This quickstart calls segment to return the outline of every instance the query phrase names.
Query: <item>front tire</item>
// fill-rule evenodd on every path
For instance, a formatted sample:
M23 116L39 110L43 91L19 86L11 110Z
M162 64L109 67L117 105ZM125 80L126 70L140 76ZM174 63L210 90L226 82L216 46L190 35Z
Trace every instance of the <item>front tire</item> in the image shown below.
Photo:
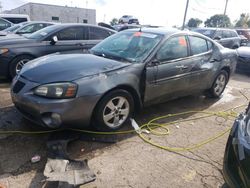
M214 81L212 86L208 91L207 89L206 95L207 97L214 98L219 98L221 96L224 91L229 79L229 75L225 70L221 70L221 71L217 76Z
M134 110L134 101L132 95L128 92L124 90L120 89L118 89L110 92L103 97L96 107L95 110L92 123L94 127L98 130L103 131L112 131L120 129L129 119Z
M9 74L11 78L14 78L16 75L17 74L21 71L22 67L29 61L35 58L31 57L33 56L27 55L21 55L17 57L11 62L9 70Z

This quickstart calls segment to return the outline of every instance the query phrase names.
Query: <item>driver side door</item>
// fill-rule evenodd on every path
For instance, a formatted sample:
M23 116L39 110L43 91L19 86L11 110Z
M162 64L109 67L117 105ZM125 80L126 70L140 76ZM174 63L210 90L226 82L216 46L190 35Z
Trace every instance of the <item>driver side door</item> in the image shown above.
M187 41L187 37L183 35L178 35L180 36L175 36L168 39L163 43L161 47L158 51L153 61L149 63L146 69L146 82L144 102L149 104L154 103L158 103L164 101L167 99L175 98L179 96L185 95L185 91L189 88L189 75L192 68L192 61L189 57L189 50Z
M87 27L68 27L59 31L46 39L46 49L44 49L44 53L46 54L57 53L55 52L68 53L81 53L90 48L86 45L88 38L88 31ZM58 40L55 44L51 44L51 38L55 36L57 36Z

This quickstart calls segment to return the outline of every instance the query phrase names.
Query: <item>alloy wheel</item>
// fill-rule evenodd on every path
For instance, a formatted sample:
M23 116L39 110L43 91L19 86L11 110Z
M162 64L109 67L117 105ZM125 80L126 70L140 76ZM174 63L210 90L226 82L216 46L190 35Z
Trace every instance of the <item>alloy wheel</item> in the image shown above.
M126 120L129 115L130 111L130 106L128 100L124 97L118 96L120 97L115 97L108 101L108 102L104 108L103 113L103 120L106 125L111 128L116 128L122 125Z
M226 83L226 76L224 74L220 74L217 78L214 86L214 90L215 94L219 96L223 91L225 87Z
M29 61L31 60L29 59L23 59L19 61L16 65L16 74L20 74L19 73L25 64Z

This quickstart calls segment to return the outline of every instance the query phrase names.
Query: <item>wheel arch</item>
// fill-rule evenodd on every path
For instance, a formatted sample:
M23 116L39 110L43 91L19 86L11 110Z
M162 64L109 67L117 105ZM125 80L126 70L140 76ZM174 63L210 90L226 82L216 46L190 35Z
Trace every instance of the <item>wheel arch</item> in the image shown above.
M119 85L115 87L110 90L109 90L102 95L99 99L95 105L95 106L92 112L91 119L91 123L94 117L94 114L96 110L97 107L103 98L109 93L115 90L121 89L126 91L130 93L133 98L134 102L134 111L133 115L134 114L142 109L142 102L140 97L137 91L132 86L126 85Z
M29 53L21 53L23 54L19 54L15 56L11 59L9 64L8 65L8 72L9 70L8 74L10 74L10 67L14 60L19 57L22 56L26 56L24 55L30 56L35 59L36 58L38 58L34 55Z

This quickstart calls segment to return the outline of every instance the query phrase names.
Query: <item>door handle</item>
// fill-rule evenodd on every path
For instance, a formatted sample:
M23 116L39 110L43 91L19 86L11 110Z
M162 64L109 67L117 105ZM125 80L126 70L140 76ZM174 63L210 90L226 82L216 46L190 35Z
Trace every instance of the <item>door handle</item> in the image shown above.
M85 46L85 44L83 43L76 43L76 46Z
M188 66L182 65L177 66L179 65L175 66L176 68L183 69L188 69Z

